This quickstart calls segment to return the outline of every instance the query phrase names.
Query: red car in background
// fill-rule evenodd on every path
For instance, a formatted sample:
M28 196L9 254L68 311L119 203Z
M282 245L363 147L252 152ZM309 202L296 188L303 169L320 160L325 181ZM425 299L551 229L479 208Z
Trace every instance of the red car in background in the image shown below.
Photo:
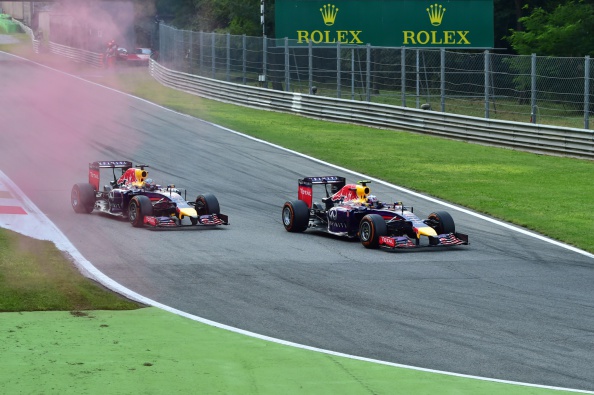
M152 54L152 50L149 48L135 48L135 50L127 53L127 58L126 62L130 65L135 65L148 66Z

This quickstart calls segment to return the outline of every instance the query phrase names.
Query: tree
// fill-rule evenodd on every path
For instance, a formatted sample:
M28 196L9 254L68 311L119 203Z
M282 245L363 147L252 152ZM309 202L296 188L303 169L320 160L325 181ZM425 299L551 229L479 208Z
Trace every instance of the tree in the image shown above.
M527 15L526 10L522 8L522 0L494 0L494 44L495 48L507 48L509 44L506 39L506 37L510 30L522 30L522 26L517 22L520 18Z
M157 11L160 16L166 17L167 21L177 28L198 31L205 31L228 32L235 35L245 34L249 36L261 36L262 29L260 23L260 0L156 0ZM272 5L266 10L267 15L271 15Z
M519 23L524 27L523 31L518 30L512 31L506 38L514 50L519 54L528 55L534 53L543 56L572 57L580 57L586 55L592 55L594 51L594 35L590 33L594 31L594 5L590 2L579 0L568 0L549 9L537 7L528 15L519 19Z

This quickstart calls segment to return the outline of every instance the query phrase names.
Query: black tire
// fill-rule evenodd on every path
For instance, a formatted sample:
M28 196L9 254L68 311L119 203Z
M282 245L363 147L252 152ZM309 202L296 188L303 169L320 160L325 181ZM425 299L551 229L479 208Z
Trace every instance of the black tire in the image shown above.
M438 211L430 214L428 217L429 220L436 224L432 226L435 230L437 234L442 234L455 233L455 224L453 219L448 212L444 211Z
M95 203L95 191L92 185L87 183L80 183L74 185L71 192L71 204L73 208L76 213L90 213L93 211Z
M382 216L375 214L368 214L363 217L359 226L359 237L361 242L366 248L375 249L379 247L379 240L381 236L386 236L388 232L386 223Z
M217 199L213 194L209 193L205 193L200 195L196 198L195 205L196 210L198 215L220 214L220 208L219 203Z
M143 195L139 195L132 198L128 206L128 218L130 223L135 227L143 227L144 223L144 217L153 215L153 207L149 198Z
M308 228L309 222L309 209L306 203L300 199L295 201L287 201L284 205L282 211L282 221L285 228L288 232L298 233L303 232Z

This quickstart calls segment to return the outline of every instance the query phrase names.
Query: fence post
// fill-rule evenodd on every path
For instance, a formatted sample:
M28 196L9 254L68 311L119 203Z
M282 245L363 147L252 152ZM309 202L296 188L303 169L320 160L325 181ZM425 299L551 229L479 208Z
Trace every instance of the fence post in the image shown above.
M536 97L536 54L533 53L531 57L531 119L531 123L537 123L537 117L536 110L537 112Z
M189 73L193 73L192 59L193 41L193 32L191 32L189 33L189 37L188 56L187 65L189 72Z
M370 100L371 70L371 47L369 43L366 46L366 101L369 102Z
M352 47L351 52L351 100L354 100L355 94L355 47Z
M445 57L445 48L441 48L440 51L440 56L441 62L440 69L441 75L440 80L441 78L440 85L440 102L441 112L445 112Z
M401 47L401 87L402 91L401 94L402 106L406 108L406 66L405 59L406 49L405 47Z
M212 78L216 80L216 33L213 32L211 38L212 36L211 43L211 58Z
M199 40L200 54L199 69L201 73L203 69L203 56L204 48L203 35L203 31L200 31L199 34Z
M165 35L167 38L169 43L170 39L170 29L166 29L167 34L163 30L165 26L160 23L162 22L159 22L158 29L158 51L159 57L157 61L163 62L162 58L165 54L164 50L166 46L165 43ZM163 34L163 36L160 35Z
M489 84L490 62L490 54L488 50L484 50L484 89L485 111L485 117L487 120L490 116L489 111L490 107L489 100L489 88L490 90Z
M246 83L246 60L247 62L246 55L247 57L246 50L247 52L246 43L246 36L244 33L242 36L242 82L244 86Z
M285 37L285 49L284 47L285 52L284 56L285 60L285 91L288 92L290 91L290 60L288 42L288 37Z
M230 33L227 32L226 35L226 79L228 83L230 80Z
M312 40L309 40L308 45L308 90L309 94L315 93L313 91L313 47Z
M416 61L416 108L419 109L420 107L420 63L419 48L415 49L416 57L415 55Z
M179 30L175 29L177 30L174 30L173 39L173 43L174 53L172 57L173 59L174 68L178 71L180 67L179 56L179 40L178 38L179 34Z
M337 50L336 48L337 54L337 66L336 64L337 72L337 96L335 97L340 98L341 96L341 45L339 39L337 42Z
M589 112L590 102L589 104L590 98L590 56L586 54L585 58L584 77L584 128L589 130Z
M262 68L263 74L262 72L263 78L263 86L264 88L268 88L267 67L267 40L265 34L262 38L263 42L262 46L263 48L263 63Z

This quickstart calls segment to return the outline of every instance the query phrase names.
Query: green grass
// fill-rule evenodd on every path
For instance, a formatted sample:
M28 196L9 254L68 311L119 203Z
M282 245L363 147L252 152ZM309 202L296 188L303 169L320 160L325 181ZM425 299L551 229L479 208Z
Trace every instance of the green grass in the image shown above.
M67 311L103 309L110 310L122 310L133 309L141 307L138 303L132 302L112 292L108 292L101 286L81 276L76 267L65 259L52 242L38 240L22 236L12 231L0 228L0 311L5 312L32 311Z
M572 392L485 381L364 362L282 345L201 324L156 308L148 308L127 312L93 311L75 315L67 312L25 313L3 313L0 322L0 331L4 336L0 346L0 383L4 394L200 394L285 395L311 394L320 395L360 395L364 394L411 395L560 395Z

